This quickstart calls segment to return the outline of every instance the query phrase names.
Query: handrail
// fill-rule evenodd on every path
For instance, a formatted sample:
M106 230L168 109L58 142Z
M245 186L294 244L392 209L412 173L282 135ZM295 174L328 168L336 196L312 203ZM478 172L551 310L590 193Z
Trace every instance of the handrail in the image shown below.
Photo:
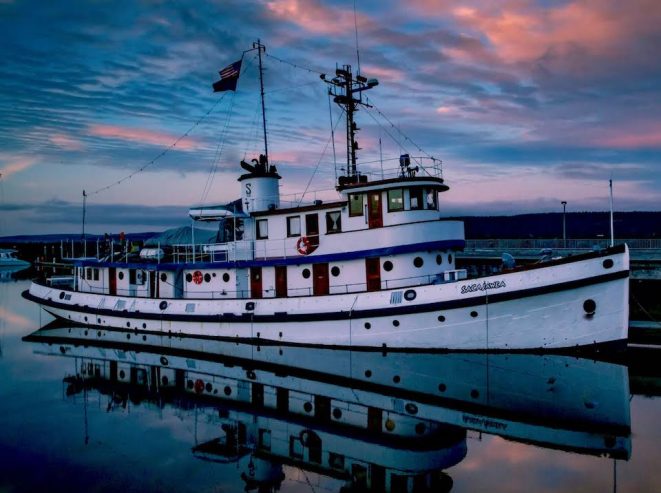
M565 249L570 250L594 250L595 248L604 249L610 245L610 238L595 238L593 239L494 239L465 240L465 251L472 251L482 249L496 250L517 249L522 249L539 250L547 248L561 250ZM650 250L661 249L661 239L617 239L615 243L626 243L630 250Z

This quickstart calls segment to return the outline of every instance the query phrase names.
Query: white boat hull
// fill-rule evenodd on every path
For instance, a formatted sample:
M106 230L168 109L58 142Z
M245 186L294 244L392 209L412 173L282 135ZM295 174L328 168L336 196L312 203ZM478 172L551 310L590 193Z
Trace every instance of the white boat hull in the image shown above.
M71 322L125 330L128 337L169 334L256 341L267 343L377 348L475 350L557 349L625 341L628 335L628 287L629 255L625 246L604 252L551 263L547 266L514 271L477 279L372 292L306 297L231 300L136 298L70 291L33 283L26 297L40 304L52 315Z

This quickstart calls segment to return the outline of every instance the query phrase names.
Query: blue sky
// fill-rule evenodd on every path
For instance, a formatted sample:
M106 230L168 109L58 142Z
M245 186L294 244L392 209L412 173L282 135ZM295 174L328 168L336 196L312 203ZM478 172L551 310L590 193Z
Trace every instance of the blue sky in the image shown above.
M443 160L444 177L452 190L441 195L441 206L448 215L561 211L560 201L568 201L568 211L605 210L608 206L608 178L614 177L616 210L658 210L660 205L661 111L661 2L649 0L620 1L590 0L549 2L538 0L471 1L429 0L356 2L342 1L319 0L180 2L164 1L0 1L0 112L0 235L81 231L82 191L88 191L88 232L160 230L187 222L186 210L192 204L229 202L238 196L239 159L256 157L262 147L256 55L248 52L236 93L214 94L210 88L220 69L234 61L259 38L266 45L265 74L270 158L283 176L281 193L289 198L308 187L308 198L333 198L334 167L328 98L317 72L333 73L337 62L357 65L354 19L357 23L361 73L381 81L368 95L374 108L358 112L361 170L379 171L379 139L384 159L423 152ZM337 161L343 163L342 123L336 141ZM331 115L336 122L340 111L334 107Z

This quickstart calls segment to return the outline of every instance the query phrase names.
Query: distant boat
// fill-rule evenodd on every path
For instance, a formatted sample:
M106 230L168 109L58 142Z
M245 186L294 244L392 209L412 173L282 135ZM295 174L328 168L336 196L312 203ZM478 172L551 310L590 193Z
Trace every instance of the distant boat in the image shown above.
M13 249L0 249L0 269L6 269L20 270L24 269L30 266L30 262L20 259L16 257L17 251Z
M158 334L183 334L211 338L296 345L428 350L493 350L554 349L626 342L628 335L629 254L626 244L468 280L466 270L456 267L456 253L465 247L463 222L443 217L439 195L449 189L443 178L439 159L400 155L398 167L371 175L358 171L355 112L359 106L368 106L361 93L378 85L376 80L353 74L349 65L337 69L333 78L321 77L346 116L348 145L345 174L337 179L338 200L285 203L280 201L280 175L265 153L250 164L241 160L241 198L224 206L191 208L189 215L195 221L218 224L214 243L196 241L192 227L190 244L173 246L167 257L153 251L124 261L75 260L74 286L60 289L36 280L23 295L56 317L73 322L151 335Z

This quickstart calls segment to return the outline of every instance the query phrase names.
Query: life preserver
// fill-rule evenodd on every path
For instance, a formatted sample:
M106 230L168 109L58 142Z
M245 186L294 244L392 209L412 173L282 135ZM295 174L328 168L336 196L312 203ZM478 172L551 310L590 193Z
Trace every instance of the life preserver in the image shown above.
M297 241L296 246L298 252L302 255L306 255L310 253L311 253L312 249L311 241L305 236L301 236Z
M193 282L196 284L201 284L203 281L203 276L201 272L201 271L198 270L193 273Z

